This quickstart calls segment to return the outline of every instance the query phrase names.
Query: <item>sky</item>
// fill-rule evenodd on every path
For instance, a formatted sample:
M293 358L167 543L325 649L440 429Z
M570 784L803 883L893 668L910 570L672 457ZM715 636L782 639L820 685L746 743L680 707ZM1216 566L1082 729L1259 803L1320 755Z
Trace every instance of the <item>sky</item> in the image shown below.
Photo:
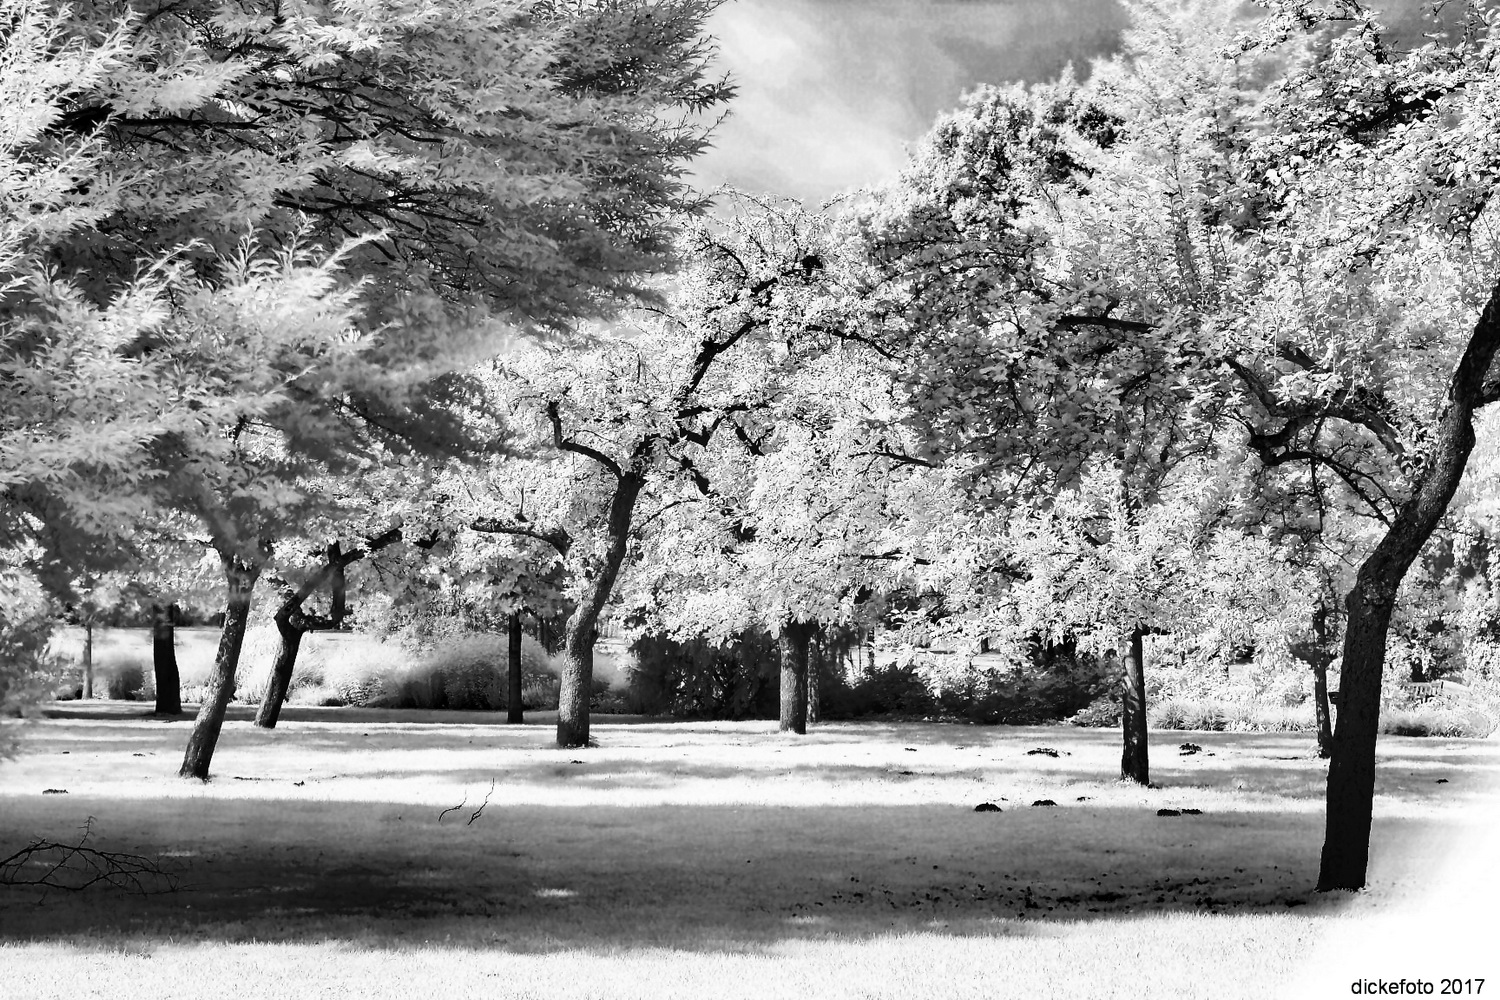
M708 189L726 183L748 191L795 197L816 203L838 192L891 179L905 160L904 147L926 133L940 112L958 107L964 94L980 84L1051 79L1071 62L1083 77L1090 59L1117 48L1126 17L1117 0L727 0L709 22L720 48L719 64L740 87L711 150L696 163L697 183ZM1419 0L1376 0L1394 28L1411 19Z
M720 63L740 87L729 116L716 133L716 146L697 163L698 182L710 188L726 182L742 189L819 201L840 191L889 179L904 161L904 146L924 134L940 112L959 106L963 94L980 84L1052 78L1071 60L1082 71L1090 57L1115 47L1125 19L1115 0L730 0L714 14L709 28L719 41Z

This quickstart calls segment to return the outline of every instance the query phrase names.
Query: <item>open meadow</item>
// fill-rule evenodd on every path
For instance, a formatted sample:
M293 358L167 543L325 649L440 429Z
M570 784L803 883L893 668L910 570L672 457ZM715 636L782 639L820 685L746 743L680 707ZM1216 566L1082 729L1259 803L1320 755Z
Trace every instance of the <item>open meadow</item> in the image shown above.
M1356 976L1485 976L1464 940L1496 853L1470 854L1496 801L1500 748L1492 741L1383 738L1370 888L1360 894L1314 895L1325 769L1301 734L1152 733L1154 788L1118 783L1118 734L1112 730L873 723L818 724L804 738L777 734L774 723L600 722L589 750L556 750L546 714L521 727L498 725L494 715L289 707L278 730L253 729L245 708L232 709L208 784L175 776L191 720L156 721L135 703L59 703L25 729L19 758L0 766L0 847L6 855L38 837L71 844L91 817L90 846L157 859L180 889L141 896L99 885L81 893L0 888L0 958L8 998L103 996L264 996L822 997L1199 997L1345 995ZM1465 898L1444 893L1457 860ZM1400 944L1371 958L1382 932Z

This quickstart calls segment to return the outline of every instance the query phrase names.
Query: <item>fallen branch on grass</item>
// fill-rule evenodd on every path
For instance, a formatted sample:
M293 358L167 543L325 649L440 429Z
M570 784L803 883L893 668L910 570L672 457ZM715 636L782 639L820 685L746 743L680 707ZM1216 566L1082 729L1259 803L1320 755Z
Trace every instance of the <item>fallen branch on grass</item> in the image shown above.
M489 790L480 806L470 816L466 825L470 825L481 816L493 793L495 784L493 777L491 783Z
M470 825L480 818L492 795L495 787L495 782L492 778L488 792L476 810L471 813L465 825ZM464 797L458 805L442 810L439 815L438 820L440 824L447 814L461 810L467 805L467 792L465 792Z
M82 835L77 844L38 840L0 861L0 885L32 886L78 892L102 884L131 893L145 895L178 891L179 885L176 874L161 867L158 862L140 855L98 850L87 846L95 818L90 815L82 828Z

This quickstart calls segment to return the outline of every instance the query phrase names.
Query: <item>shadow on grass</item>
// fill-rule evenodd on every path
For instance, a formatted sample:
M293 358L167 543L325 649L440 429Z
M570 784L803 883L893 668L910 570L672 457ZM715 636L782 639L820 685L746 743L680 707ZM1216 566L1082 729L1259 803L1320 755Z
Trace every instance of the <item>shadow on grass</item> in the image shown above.
M81 799L61 806L19 799L5 830L58 828L64 816L97 815L95 847L162 856L184 881L182 892L146 896L109 892L39 894L36 889L0 888L0 941L78 939L107 944L141 937L233 941L355 940L377 946L425 941L541 952L574 947L653 946L756 949L775 941L914 932L973 934L1041 932L1048 921L1130 919L1144 914L1327 912L1344 901L1311 894L1322 818L1304 813L1227 814L1163 819L1148 809L1024 809L984 815L951 805L860 807L509 807L493 800L471 824L473 806L442 818L431 808L375 802L273 803L238 800L182 800L169 804ZM1421 837L1420 822L1387 819L1376 831L1384 844Z

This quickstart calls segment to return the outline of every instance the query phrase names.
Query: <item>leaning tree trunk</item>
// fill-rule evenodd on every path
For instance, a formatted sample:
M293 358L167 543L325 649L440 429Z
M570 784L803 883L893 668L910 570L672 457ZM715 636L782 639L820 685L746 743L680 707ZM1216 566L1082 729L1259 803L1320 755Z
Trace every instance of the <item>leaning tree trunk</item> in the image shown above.
M175 604L153 604L151 609L152 617L152 643L156 698L154 712L159 715L181 715L180 673L175 654Z
M780 731L805 735L807 726L808 688L808 652L809 640L814 624L804 622L789 622L782 627L779 638L780 654Z
M1129 646L1123 661L1122 682L1122 715L1123 745L1121 778L1130 780L1142 785L1149 785L1146 700L1144 673L1144 629L1138 626L1129 635Z
M258 728L275 728L286 698L303 637L308 630L305 620L299 613L293 598L288 598L278 610L273 619L280 639L254 723Z
M206 695L197 715L179 774L183 777L192 777L207 780L211 761L222 726L228 704L234 692L236 671L247 623L252 592L261 568L231 556L223 557L227 588L226 610L219 644Z
M507 674L508 680L507 703L507 722L511 724L522 724L524 720L522 669L522 628L520 611L510 613L508 624L508 651Z
M371 553L402 539L401 528L393 528L367 541L365 546L344 554L337 540L326 547L326 559L321 569L302 583L296 591L284 591L282 603L273 617L279 636L278 647L255 720L255 726L274 729L287 696L303 636L310 631L340 628L347 613L346 594L346 567ZM331 581L331 608L329 617L325 619L303 613L304 604L325 580Z
M635 505L644 484L644 476L633 468L619 473L611 502L603 556L591 561L578 576L586 581L584 593L565 626L556 742L559 747L576 748L590 745L589 706L593 676L593 646L599 617L612 592L613 586L626 555Z
M1389 624L1400 584L1410 566L1438 524L1458 486L1475 441L1472 422L1475 409L1500 397L1500 385L1486 379L1500 343L1500 286L1494 286L1449 384L1448 397L1436 423L1430 450L1414 481L1411 497L1399 507L1386 534L1360 567L1346 601L1348 615L1340 680L1339 708L1328 780L1325 836L1317 891L1361 889L1366 883L1375 776L1375 755L1383 665Z

